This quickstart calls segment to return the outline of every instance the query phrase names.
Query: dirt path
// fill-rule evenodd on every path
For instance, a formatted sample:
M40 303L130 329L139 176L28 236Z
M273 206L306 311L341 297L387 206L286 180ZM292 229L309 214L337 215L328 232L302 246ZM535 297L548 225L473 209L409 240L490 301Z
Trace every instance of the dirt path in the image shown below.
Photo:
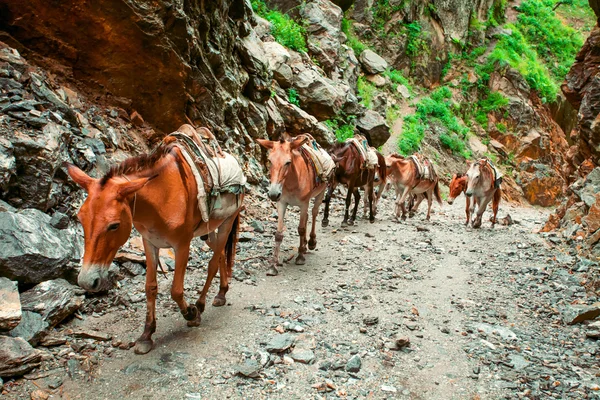
M411 99L410 101L403 101L401 105L399 115L401 116L395 120L391 128L390 137L383 146L382 150L384 155L392 154L398 152L398 140L402 132L403 123L404 117L413 113L414 111L414 107L411 107L410 104L417 103L419 98L415 99Z
M554 255L540 237L530 232L542 225L548 213L529 208L501 207L502 217L508 212L521 224L476 230L463 227L462 205L437 207L431 222L422 221L423 213L401 225L388 221L391 200L385 198L381 217L372 225L361 219L357 226L340 230L341 205L335 204L330 228L318 229L318 249L307 256L306 266L284 265L278 277L267 277L260 257L239 263L228 296L229 304L222 308L207 307L200 328L188 328L168 294L170 281L160 279L155 350L142 357L116 347L135 340L141 331L144 317L143 276L123 279L120 288L90 301L83 321L75 319L61 329L91 329L113 335L113 344L86 339L72 340L69 346L50 348L49 376L34 382L48 391L49 379L65 383L53 392L69 399L224 398L361 398L452 399L513 397L530 387L535 377L538 392L543 394L549 379L545 370L532 369L522 372L528 379L517 377L511 360L542 368L542 361L534 362L534 355L553 361L553 351L564 352L558 344L556 349L543 347L563 341L586 347L589 364L576 366L586 376L574 390L591 390L597 379L593 375L595 353L573 328L555 324L550 332L551 321L537 315L548 301L542 294L534 300L520 300L525 287L550 284L535 275L541 267L546 274ZM240 244L239 260L271 254L274 224L271 216L264 234L243 234L248 241ZM187 298L193 301L206 273L204 268L189 268L186 280ZM266 345L284 331L295 340L293 351L268 354ZM285 256L291 255L296 244L295 213L291 213L282 251ZM22 398L35 389L32 380L23 382L6 398ZM397 337L408 337L411 345L399 350L393 349ZM236 375L238 368L247 363L245 371L257 379ZM361 366L346 365L352 357L361 359ZM561 365L566 375L575 370ZM527 289L525 295L530 297L535 289ZM216 294L217 282L210 292ZM562 376L550 379L568 380ZM569 391L560 394L567 399Z

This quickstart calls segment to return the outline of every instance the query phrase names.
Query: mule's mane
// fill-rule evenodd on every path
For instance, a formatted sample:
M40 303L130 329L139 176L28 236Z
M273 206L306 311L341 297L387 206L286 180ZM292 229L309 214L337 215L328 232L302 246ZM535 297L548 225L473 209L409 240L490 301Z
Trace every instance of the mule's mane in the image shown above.
M100 185L103 186L112 178L116 176L138 173L152 168L161 158L170 153L174 146L172 143L168 144L162 143L152 151L148 153L128 158L120 163L112 166L109 169L100 180Z
M398 159L404 159L406 158L398 153L393 153L395 154L390 154L390 157Z

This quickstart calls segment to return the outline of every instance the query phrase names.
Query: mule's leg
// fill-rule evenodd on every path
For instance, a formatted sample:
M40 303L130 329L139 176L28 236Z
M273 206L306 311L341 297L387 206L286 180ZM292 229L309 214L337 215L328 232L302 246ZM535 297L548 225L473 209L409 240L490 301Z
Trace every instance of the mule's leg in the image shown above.
M323 192L315 198L314 203L312 210L312 220L310 238L308 242L308 247L310 250L314 250L317 244L316 237L316 221L321 203L322 203L325 192Z
M216 237L216 242L213 250L215 254L219 253L220 255L218 263L219 267L220 283L219 291L213 300L213 306L218 307L226 305L226 294L229 288L229 278L225 250L231 232L233 228L233 224L236 222L237 214L222 223L218 230Z
M363 217L364 219L368 218L368 210L369 212L368 203L368 196L364 196L363 199Z
M366 189L367 193L365 193L366 197L368 197L369 207L369 221L370 223L374 223L375 219L374 214L374 207L375 202L374 197L374 190L373 183L371 180L371 184L367 184Z
M426 218L427 222L428 221L430 220L430 214L433 201L433 189L430 190L426 192L428 207Z
M277 202L278 219L278 223L277 230L275 234L275 244L274 248L273 259L270 267L267 272L267 275L274 276L278 274L277 265L281 265L279 262L279 255L281 243L283 241L285 225L284 220L287 208L287 203L283 203L282 201Z
M198 326L201 321L201 314L204 312L206 303L206 297L209 290L212 282L220 266L222 257L224 261L222 250L219 252L215 242L206 242L213 251L213 255L208 264L207 276L202 290L199 298L196 302L196 306L199 311L195 319L188 321L188 326ZM221 275L223 272L221 270Z
M399 201L402 195L402 194L398 186L395 187L396 191L396 196L394 210L394 214L392 220L396 222L398 222L400 215L401 208L400 207L400 201Z
M146 320L143 333L138 339L135 344L134 351L137 354L147 354L153 347L152 335L156 329L156 320L155 315L157 291L158 291L157 280L157 270L159 253L159 249L152 245L151 243L144 239L143 243L146 256L146 282L145 286L147 309Z
M467 196L465 196L466 198L466 206L465 210L466 216L466 221L465 225L468 226L470 219L470 204L471 198Z
M348 223L350 225L354 225L356 218L357 211L359 206L360 198L360 193L359 188L355 188L353 192L354 201L354 205L352 215Z
M310 200L308 200L307 203L302 205L300 209L300 219L298 227L298 232L300 241L298 251L298 255L295 261L296 265L305 265L305 259L304 255L307 250L307 241L306 234L308 218L308 209Z
M349 184L348 187L345 204L345 211L344 218L342 222L341 226L344 227L348 225L349 214L349 210L353 193L354 188Z
M479 200L478 205L477 213L474 219L473 224L473 228L477 228L481 227L482 221L482 216L484 213L491 199L488 199L484 198Z
M477 201L475 197L474 196L470 199L472 200L472 204L470 206L470 210L469 215L471 218L471 223L473 226L473 216L475 212L475 208L477 204Z
M190 246L191 238L190 241L178 247L175 251L175 269L171 291L171 297L178 305L182 314L187 321L196 321L199 314L196 305L188 305L184 298L184 282L185 274L189 257Z
M500 194L495 193L492 202L493 217L492 222L492 227L494 227L497 221L497 215L501 198Z
M425 197L422 195L417 195L417 201L409 211L409 217L415 216L414 215L418 209L421 203Z
M324 216L321 224L323 228L329 225L329 212L331 197L334 190L337 185L336 183L331 183L326 190Z
M405 205L404 203L409 193L410 189L408 186L406 186L401 196L397 201L397 204L402 212L402 217L401 215L402 220L406 220L406 210ZM400 217L398 213L396 218Z

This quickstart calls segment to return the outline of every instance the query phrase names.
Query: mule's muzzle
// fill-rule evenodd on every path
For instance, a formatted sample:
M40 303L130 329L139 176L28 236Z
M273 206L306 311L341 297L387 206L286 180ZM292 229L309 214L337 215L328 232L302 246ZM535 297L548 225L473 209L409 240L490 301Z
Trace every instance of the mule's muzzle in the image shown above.
M448 204L451 205L452 205L455 199L453 198L448 198L447 201Z
M471 197L473 194L473 192L471 191L466 191L466 193L465 193L467 197Z
M109 266L95 265L89 265L87 266L83 266L78 276L78 285L89 292L98 292L108 290L112 286L109 277Z
M271 184L269 187L268 192L268 196L271 201L279 201L282 195L282 185L280 184Z

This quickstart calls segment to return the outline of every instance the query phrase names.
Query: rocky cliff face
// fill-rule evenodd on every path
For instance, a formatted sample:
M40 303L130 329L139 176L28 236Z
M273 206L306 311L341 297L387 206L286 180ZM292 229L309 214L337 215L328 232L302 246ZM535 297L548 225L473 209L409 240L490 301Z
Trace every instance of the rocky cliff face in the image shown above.
M552 215L544 228L546 232L557 231L568 242L577 244L579 249L584 252L592 252L597 258L600 254L600 170L598 166L600 159L600 45L600 28L596 25L577 56L574 64L566 77L562 90L568 100L577 112L577 126L571 135L572 145L568 152L569 169L573 172L571 183L567 190L568 196L565 202L558 207L556 213ZM597 17L600 13L597 2L589 1Z

